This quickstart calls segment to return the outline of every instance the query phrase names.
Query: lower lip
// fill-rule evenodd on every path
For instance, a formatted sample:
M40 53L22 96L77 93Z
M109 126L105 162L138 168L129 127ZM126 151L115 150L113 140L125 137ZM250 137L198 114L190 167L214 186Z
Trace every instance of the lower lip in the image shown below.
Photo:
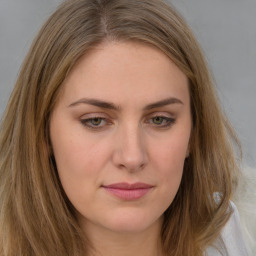
M134 200L142 198L145 195L153 188L147 188L129 189L123 189L115 188L105 187L103 188L111 194L121 199L126 200Z

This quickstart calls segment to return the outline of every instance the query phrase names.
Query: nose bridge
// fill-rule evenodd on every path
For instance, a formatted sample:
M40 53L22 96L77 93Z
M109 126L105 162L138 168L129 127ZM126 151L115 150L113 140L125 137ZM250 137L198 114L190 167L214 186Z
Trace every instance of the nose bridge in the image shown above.
M130 171L134 171L139 170L146 165L147 161L148 161L147 156L145 140L143 132L141 128L138 124L132 123L127 122L126 124L120 125L116 142L115 143L116 146L114 152L114 160L115 164Z

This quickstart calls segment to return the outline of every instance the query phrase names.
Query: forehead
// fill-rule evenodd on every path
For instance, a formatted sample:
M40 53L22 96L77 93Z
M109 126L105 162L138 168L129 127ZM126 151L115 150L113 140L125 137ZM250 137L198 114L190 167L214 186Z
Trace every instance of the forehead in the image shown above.
M166 97L166 93L175 94L180 97L186 97L188 94L188 80L185 74L163 53L155 47L145 44L134 42L110 42L99 45L82 57L80 59L73 68L64 83L64 94L65 98L78 97L84 96L91 97L107 98L121 101L122 98L132 96L141 101L144 99L153 100L156 98Z

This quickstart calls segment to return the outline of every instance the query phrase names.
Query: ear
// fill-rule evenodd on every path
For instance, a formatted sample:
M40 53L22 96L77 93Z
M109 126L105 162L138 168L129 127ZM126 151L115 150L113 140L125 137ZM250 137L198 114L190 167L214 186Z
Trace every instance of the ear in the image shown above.
M189 139L186 152L186 159L189 158L189 157L191 153L191 148L193 148L194 140L194 127L192 126Z
M190 156L191 150L191 137L190 137L187 148L186 154L186 158L188 158Z
M189 144L186 152L186 158L188 158L190 154L190 149Z
M43 144L43 150L45 154L49 157L51 157L53 154L53 149L50 141L44 141Z

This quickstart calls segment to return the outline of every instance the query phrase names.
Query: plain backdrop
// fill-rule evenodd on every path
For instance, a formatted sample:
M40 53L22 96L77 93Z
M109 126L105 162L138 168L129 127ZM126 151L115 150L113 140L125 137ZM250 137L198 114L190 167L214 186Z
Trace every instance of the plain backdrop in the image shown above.
M169 0L180 12L185 18L191 27L198 39L203 49L216 82L220 99L223 107L230 120L238 134L243 146L244 152L244 163L252 167L256 167L256 50L256 0ZM3 113L18 74L20 66L25 56L34 37L43 23L61 1L62 0L0 0L0 118Z

